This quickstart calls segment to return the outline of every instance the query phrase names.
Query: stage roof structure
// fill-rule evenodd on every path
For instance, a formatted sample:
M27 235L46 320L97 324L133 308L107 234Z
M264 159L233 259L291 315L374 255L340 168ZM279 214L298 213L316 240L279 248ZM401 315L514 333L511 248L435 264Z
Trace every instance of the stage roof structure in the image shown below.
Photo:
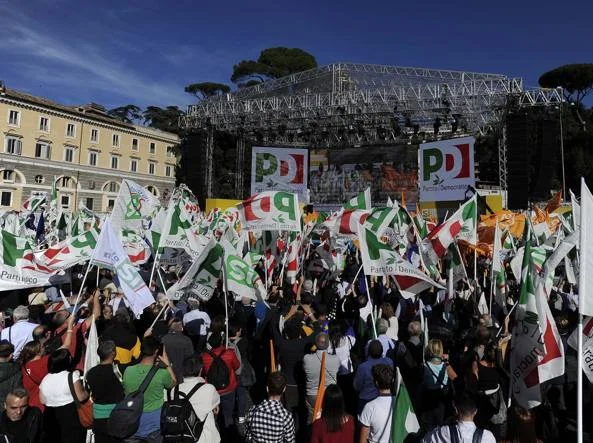
M496 74L422 68L346 63L335 63L266 82L230 93L209 98L189 107L181 123L187 129L212 129L231 132L260 143L281 145L350 146L406 141L419 134L420 138L449 137L453 135L484 133L501 121L505 111L510 106L533 106L562 102L562 91L554 89L524 88L522 79Z

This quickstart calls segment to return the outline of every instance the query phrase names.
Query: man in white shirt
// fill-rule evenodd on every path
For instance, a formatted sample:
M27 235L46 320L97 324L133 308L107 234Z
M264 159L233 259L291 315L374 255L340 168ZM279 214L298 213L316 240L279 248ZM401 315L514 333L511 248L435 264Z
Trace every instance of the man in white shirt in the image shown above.
M437 427L426 435L422 441L426 443L471 443L475 441L483 443L495 443L496 439L490 431L477 428L473 421L477 412L477 408L475 402L469 393L463 392L455 399L454 405L458 420L456 424L452 425ZM476 434L476 440L473 439Z
M183 316L183 325L186 326L191 322L195 320L201 320L200 331L200 335L206 336L211 324L211 320L208 314L204 312L199 309L199 302L197 299L189 297L188 300L188 304L191 310Z
M394 373L393 368L384 364L377 364L372 369L372 373L375 384L379 391L379 396L365 405L359 416L359 421L361 425L360 442L381 443L391 443L391 427L393 402L393 398L391 392L391 387L393 383Z
M15 347L13 357L15 361L18 358L22 349L26 343L33 340L33 330L39 325L28 321L29 317L29 309L25 306L20 305L14 310L12 315L14 324L12 326L3 330L0 335L0 339L10 341Z

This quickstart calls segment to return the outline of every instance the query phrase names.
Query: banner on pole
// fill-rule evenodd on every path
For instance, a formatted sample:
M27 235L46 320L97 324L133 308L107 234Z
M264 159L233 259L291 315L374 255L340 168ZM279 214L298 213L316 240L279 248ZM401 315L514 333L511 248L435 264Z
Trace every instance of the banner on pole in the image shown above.
M464 200L468 186L475 187L474 150L475 139L471 137L464 137L421 144L418 152L419 173L418 178L420 201L447 201Z
M302 202L307 202L308 172L308 149L265 147L252 147L252 156L251 195L266 191L280 191L291 192L297 194Z

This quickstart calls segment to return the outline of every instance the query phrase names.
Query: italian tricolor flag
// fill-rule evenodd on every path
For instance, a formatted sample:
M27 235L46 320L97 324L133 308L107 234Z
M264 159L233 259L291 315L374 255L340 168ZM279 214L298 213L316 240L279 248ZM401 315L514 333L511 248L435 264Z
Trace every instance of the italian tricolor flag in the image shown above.
M354 197L344 204L344 209L352 209L371 210L371 198L370 187L365 190Z

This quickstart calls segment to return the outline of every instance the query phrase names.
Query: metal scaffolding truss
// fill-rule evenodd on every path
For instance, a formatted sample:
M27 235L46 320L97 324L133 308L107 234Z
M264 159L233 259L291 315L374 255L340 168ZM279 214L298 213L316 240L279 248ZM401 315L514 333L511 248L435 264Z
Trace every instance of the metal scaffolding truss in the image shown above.
M420 68L342 63L336 63L273 80L231 93L207 99L189 107L182 123L186 128L208 128L238 133L271 142L280 142L296 144L310 142L312 138L320 138L330 145L337 140L359 139L361 144L403 139L419 132L426 134L453 132L458 129L468 133L482 132L498 122L510 102L520 106L545 104L562 101L561 91L537 89L525 90L521 79L494 74Z

